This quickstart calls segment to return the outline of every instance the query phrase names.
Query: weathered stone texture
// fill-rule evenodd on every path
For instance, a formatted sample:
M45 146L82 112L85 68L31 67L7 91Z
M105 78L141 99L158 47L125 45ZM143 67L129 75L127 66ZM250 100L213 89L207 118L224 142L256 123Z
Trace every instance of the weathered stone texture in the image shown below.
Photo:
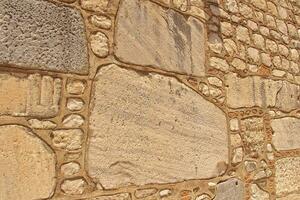
M300 161L300 157L286 157L288 158L283 158L276 161L275 166L275 175L276 189L276 193L277 197L286 197L287 195L294 194L300 194L300 175L299 171Z
M289 117L284 117L286 118L281 118L272 120L271 123L272 128L274 132L272 139L274 145L277 150L290 150L300 148L300 119Z
M66 6L62 6L43 0L0 0L0 36L1 40L0 45L0 64L4 65L22 67L27 69L31 68L66 72L87 73L88 69L87 46L85 37L83 20L79 11Z
M181 181L186 179L207 178L217 176L219 172L216 168L219 163L227 162L228 157L226 123L225 116L221 110L204 99L198 94L173 78L166 77L156 74L144 74L120 68L115 65L110 65L100 69L96 77L93 95L90 120L90 128L91 132L88 150L88 171L91 177L102 184L106 188L112 188L132 184L143 185L149 183L164 183Z
M202 22L193 17L187 18L171 9L165 9L149 1L133 0L126 0L121 3L116 20L115 41L115 52L117 57L123 61L139 65L156 67L160 69L182 73L196 75L204 75L205 69L205 30Z
M14 125L1 125L0 130L0 199L7 200L14 200L19 199L28 200L49 198L54 191L55 183L55 154L44 142L32 133L29 129L22 126Z
M59 105L61 93L61 79L57 78L53 78L49 76L42 76L38 74L32 74L28 76L24 74L12 75L5 73L0 73L0 91L2 95L0 97L0 115L25 116L29 116L50 117L54 116L58 113L59 109Z
M121 194L107 195L101 196L89 199L92 200L131 200L131 197L129 193L119 193Z
M228 106L234 108L249 107L258 106L266 108L269 107L276 107L284 111L290 111L299 107L300 105L299 96L300 98L300 86L290 83L286 81L277 81L269 79L265 79L261 77L257 76L253 76L244 78L238 77L237 74L230 74L226 76L226 81L225 81L228 86L226 89Z
M213 199L216 200L240 200L244 198L244 183L238 179L234 178L227 180L224 182L217 184L216 193L216 197Z

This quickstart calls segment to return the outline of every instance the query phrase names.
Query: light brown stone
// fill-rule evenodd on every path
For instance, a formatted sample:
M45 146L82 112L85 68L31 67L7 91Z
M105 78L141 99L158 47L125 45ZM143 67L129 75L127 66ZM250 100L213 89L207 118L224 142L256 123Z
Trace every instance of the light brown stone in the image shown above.
M299 107L299 103L300 103L298 99L300 95L300 90L299 86L290 83L286 81L277 81L269 79L265 79L258 76L247 77L245 78L240 78L235 74L230 74L225 77L225 82L228 87L226 87L227 95L227 105L233 108L248 107L256 106L265 107L276 107L284 111L290 111Z
M120 194L109 195L105 195L89 199L90 200L131 200L131 195L128 193L118 193Z
M100 69L96 77L93 95L90 122L90 138L88 150L88 173L96 182L100 182L104 188L114 188L131 184L142 185L149 183L161 183L176 182L188 179L205 178L213 177L218 175L217 165L221 162L227 162L228 151L227 147L226 120L222 111L213 104L208 102L195 92L173 78L166 77L156 74L142 74L120 68L115 65L110 65Z
M269 200L269 196L271 196L266 192L262 190L255 184L251 184L251 196L250 200Z
M121 60L128 63L132 63L137 65L150 66L164 70L200 76L205 74L205 30L202 22L193 17L186 18L181 14L170 9L165 9L150 1L132 0L123 0L120 5L116 21L115 34L115 55Z
M48 198L53 194L55 187L55 175L56 177L55 168L55 154L45 142L31 132L30 129L17 125L1 125L0 130L0 199L7 200L11 200L22 199L26 200L35 199L44 199Z
M34 128L35 129L53 129L58 125L54 123L54 122L46 120L31 119L29 120L28 120L30 127Z
M108 56L109 50L108 38L107 37L104 33L100 32L96 32L98 33L93 34L90 36L91 48L94 54L100 57L100 58L104 58L104 57Z
M0 102L0 114L4 115L21 116L49 117L53 117L58 113L59 109L59 104L61 93L61 79L57 78L53 78L49 76L42 76L38 74L32 74L28 76L24 74L11 75L4 73L0 73L0 89L1 93Z
M271 120L271 126L274 132L272 139L274 145L277 150L290 150L300 148L300 133L299 135L300 127L300 119L290 117L287 117L283 118L275 119Z
M233 178L217 184L216 191L216 195L214 199L215 200L240 200L244 198L244 183L238 179L234 178Z
M106 10L108 6L109 0L80 0L81 6L84 9L94 11L102 11Z
M53 146L58 147L56 148L64 149L68 151L78 150L81 149L82 145L83 134L82 130L78 129L67 129L65 130L56 130L52 132L52 140Z
M77 179L63 180L65 181L61 184L61 188L63 192L67 194L76 195L83 194L84 190L85 190L86 184L85 180L81 179Z
M67 108L71 111L77 111L81 110L84 106L84 101L80 98L68 98L67 103Z
M90 18L90 22L95 26L99 28L106 29L110 29L112 25L111 19L109 17L102 15L92 15Z
M64 175L69 176L71 176L79 172L80 169L80 165L78 163L74 162L68 162L70 163L63 164L61 167L61 171Z
M291 194L292 195L293 194L300 193L300 175L299 171L300 161L300 157L288 157L286 158L282 158L276 161L275 164L275 174L276 192L276 196L279 197L285 197Z

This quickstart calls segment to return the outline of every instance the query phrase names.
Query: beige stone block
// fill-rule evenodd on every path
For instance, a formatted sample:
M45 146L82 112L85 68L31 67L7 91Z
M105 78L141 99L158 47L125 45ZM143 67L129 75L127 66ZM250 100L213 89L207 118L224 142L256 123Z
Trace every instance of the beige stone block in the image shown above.
M191 89L174 79L156 74L142 74L137 72L120 68L115 65L110 65L100 69L96 76L93 94L90 121L90 136L87 159L88 165L88 172L95 182L100 182L104 188L114 188L131 184L142 185L150 183L163 183L176 182L191 179L216 177L219 173L217 166L221 163L226 163L228 159L227 125L224 113L214 105L203 98Z
M21 74L13 75L5 73L0 73L0 93L2 94L0 98L0 114L4 115L21 116L49 117L53 117L58 113L59 109L59 105L61 93L61 79L57 78L53 78L49 76L42 76L38 74L33 74L29 75Z
M271 199L269 198L270 196L267 192L261 189L255 184L251 184L251 195L250 200L267 200Z
M107 57L109 53L109 47L108 40L107 36L103 33L102 32L98 32L96 33L91 35L90 38L91 48L94 54L101 58Z
M97 197L95 197L88 200L130 200L132 199L130 194L128 193L118 193L120 194L109 195L105 195Z
M4 200L13 200L22 199L26 200L37 199L48 199L54 192L56 181L55 163L56 161L55 154L45 142L31 132L31 130L25 127L17 125L1 125L0 130L0 198Z
M287 158L282 158L276 161L275 164L275 180L276 188L275 186L276 192L276 197L287 197L282 199L287 199L288 195L293 196L297 196L296 193L297 193L299 197L300 189L300 175L299 171L300 161L300 157L285 157Z
M92 11L104 11L106 10L108 6L109 0L80 0L81 6L84 9Z
M274 132L273 135L272 140L274 145L277 150L289 150L296 149L300 148L300 137L299 133L300 129L300 119L295 118L291 117L283 117L285 118L280 118L271 120L271 126Z
M133 0L126 0L121 2L116 20L115 35L115 55L122 61L139 65L155 67L163 70L199 76L203 76L205 72L205 39L206 31L202 22L193 17L186 17L179 13L171 9L166 9L156 4L149 1Z

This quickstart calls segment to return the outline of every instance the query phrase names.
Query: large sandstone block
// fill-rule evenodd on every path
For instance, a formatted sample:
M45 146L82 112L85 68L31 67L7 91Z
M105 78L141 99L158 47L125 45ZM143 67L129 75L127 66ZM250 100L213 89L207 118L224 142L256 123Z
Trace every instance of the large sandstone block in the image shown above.
M272 139L274 145L277 150L290 150L300 148L300 119L289 117L284 117L286 118L281 118L272 120L271 123L272 128L274 132Z
M279 197L286 197L282 199L290 199L288 198L287 197L291 197L292 200L292 196L296 196L300 197L300 175L299 171L300 161L300 157L286 157L288 158L283 158L276 161L275 164L275 174L276 192L276 196Z
M56 161L54 152L47 146L48 145L35 135L27 128L17 125L2 125L0 128L0 200L16 200L48 199L54 191L55 187L55 163Z
M58 113L59 109L59 105L61 93L61 79L48 76L42 76L38 74L33 74L29 75L23 74L16 74L12 75L7 73L0 73L0 93L2 94L0 97L0 115L25 116L53 117Z
M150 66L158 68L163 70L195 75L200 76L205 74L205 30L202 22L193 17L187 17L171 9L166 9L156 4L149 1L133 0L125 0L121 2L116 21L115 38L115 53L118 58L125 62L132 63L137 65Z
M299 96L300 98L300 86L290 83L286 81L277 81L269 79L265 79L259 76L254 76L243 78L237 76L237 74L230 74L225 77L225 82L228 87L226 88L227 98L227 102L228 106L233 108L250 107L257 106L266 108L267 107L276 107L284 111L290 111L299 107L300 105Z
M234 178L232 178L218 184L217 183L216 192L216 198L215 196L214 200L240 200L244 199L244 193L245 195L244 188L244 184L241 180Z
M88 73L88 67L87 46L84 31L84 25L83 20L79 11L65 6L60 6L45 0L0 0L0 36L1 40L0 45L0 65L28 68L50 70L66 72L83 73Z
M183 84L172 78L154 74L141 74L137 72L120 68L114 64L100 69L95 78L93 97L91 101L90 132L87 161L89 174L96 182L100 182L104 188L114 188L131 184L142 185L150 183L165 183L182 181L188 179L210 178L219 175L218 165L228 161L227 127L225 115L220 109Z

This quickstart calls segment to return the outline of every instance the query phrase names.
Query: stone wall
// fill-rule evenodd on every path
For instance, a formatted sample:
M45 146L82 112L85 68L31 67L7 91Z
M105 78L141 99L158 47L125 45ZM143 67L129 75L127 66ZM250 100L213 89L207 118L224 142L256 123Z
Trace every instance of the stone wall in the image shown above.
M0 0L0 200L27 200L42 199L65 200L274 200L300 200L300 0L295 0Z

